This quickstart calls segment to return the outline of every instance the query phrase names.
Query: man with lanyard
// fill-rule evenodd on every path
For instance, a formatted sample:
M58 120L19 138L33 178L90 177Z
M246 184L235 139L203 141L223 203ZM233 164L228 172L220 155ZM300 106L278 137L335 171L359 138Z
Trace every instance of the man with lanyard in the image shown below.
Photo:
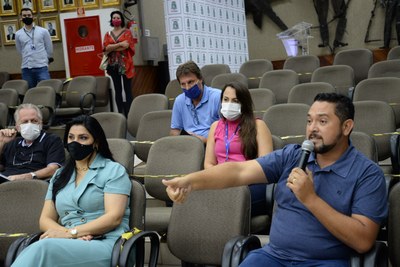
M221 90L209 87L204 84L202 75L200 69L194 61L189 61L179 66L176 72L177 79L181 86L183 93L178 96L177 97L174 103L172 114L171 127L170 135L175 135L188 134L197 137L205 143L207 142L208 134L211 124L219 119L220 101Z
M64 148L62 140L58 136L42 131L42 114L39 108L32 104L22 104L17 109L14 114L16 125L15 129L8 128L0 130L0 174L9 178L9 180L44 179L50 178L58 168L64 164L65 156ZM17 136L18 131L22 136Z
M47 29L37 26L33 24L33 11L29 8L22 8L20 13L22 22L24 23L24 27L16 32L16 49L22 56L22 78L28 82L30 88L34 87L42 80L50 79L50 75L48 69L48 63L52 60L53 48L50 35Z

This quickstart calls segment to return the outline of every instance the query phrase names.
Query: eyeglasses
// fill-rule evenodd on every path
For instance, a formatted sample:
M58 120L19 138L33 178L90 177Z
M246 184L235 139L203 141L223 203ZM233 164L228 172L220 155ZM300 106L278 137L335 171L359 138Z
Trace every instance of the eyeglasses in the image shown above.
M199 125L199 121L196 109L194 108L191 109L194 121L194 123L197 127Z
M33 149L31 148L30 147L29 151L23 150L17 150L14 156L13 161L13 165L15 166L19 166L29 164L32 162L33 158Z

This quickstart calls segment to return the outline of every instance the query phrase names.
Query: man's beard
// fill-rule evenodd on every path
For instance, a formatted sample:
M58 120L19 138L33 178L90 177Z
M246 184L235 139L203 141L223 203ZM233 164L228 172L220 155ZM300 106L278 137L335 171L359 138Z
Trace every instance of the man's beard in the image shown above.
M309 139L317 139L321 141L322 143L323 144L314 146L314 152L317 154L324 154L332 150L336 145L340 139L343 135L341 131L336 137L334 141L330 144L325 144L323 140L319 135L311 134L309 137Z

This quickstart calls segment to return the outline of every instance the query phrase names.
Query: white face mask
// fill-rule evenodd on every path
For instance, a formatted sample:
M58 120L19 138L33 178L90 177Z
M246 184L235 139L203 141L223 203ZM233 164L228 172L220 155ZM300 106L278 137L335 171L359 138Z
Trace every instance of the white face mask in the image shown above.
M241 116L241 104L237 103L222 103L221 106L221 112L222 114L227 120L232 121L236 120L237 119Z
M33 141L39 136L41 131L41 127L39 124L29 123L25 123L20 125L21 135L24 139L29 141Z

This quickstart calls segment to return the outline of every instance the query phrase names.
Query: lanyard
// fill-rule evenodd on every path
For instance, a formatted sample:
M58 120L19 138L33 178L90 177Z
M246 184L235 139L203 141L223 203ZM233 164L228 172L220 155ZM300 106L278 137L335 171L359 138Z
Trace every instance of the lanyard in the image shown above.
M33 27L31 31L32 33L31 37L28 33L24 27L24 31L25 33L31 40L31 49L34 50L35 50L34 39L34 32L35 28Z
M230 138L228 138L228 122L226 122L225 125L225 136L224 136L226 151L226 157L225 162L227 162L229 157L229 152L230 144L237 132L240 128L240 124L239 126L238 124L234 132Z

